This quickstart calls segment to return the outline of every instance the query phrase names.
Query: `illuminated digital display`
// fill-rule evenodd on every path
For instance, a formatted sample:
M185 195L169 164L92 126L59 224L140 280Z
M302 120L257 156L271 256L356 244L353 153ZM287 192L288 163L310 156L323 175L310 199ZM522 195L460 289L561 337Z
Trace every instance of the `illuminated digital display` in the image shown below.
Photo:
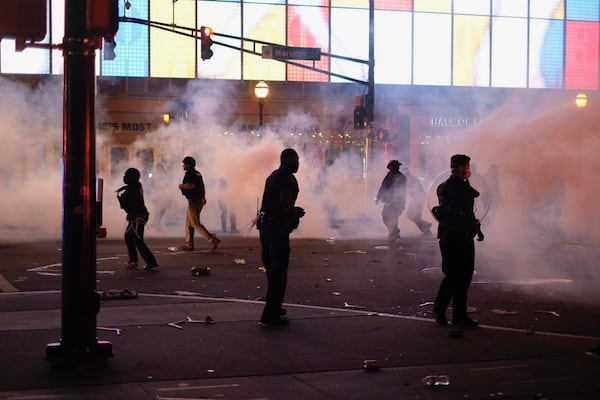
M374 0L375 82L388 84L575 89L598 89L600 33L600 0ZM176 27L210 26L214 31L231 37L215 37L214 56L206 60L201 60L198 41L193 35L193 29L180 30L192 37L141 24L120 22L114 60L103 59L101 50L97 52L97 74L106 76L154 77L336 82L346 82L348 78L364 81L368 79L369 36L369 0L202 0L190 1L134 0L126 11L123 2L119 2L119 15L159 22ZM5 39L0 42L0 73L62 74L63 58L60 50L30 48L16 52L13 40ZM253 40L284 46L321 48L322 57L316 61L296 60L295 62L334 74L323 73L261 57L262 45ZM49 0L50 32L45 43L59 44L64 35L64 0ZM342 58L362 59L362 63Z

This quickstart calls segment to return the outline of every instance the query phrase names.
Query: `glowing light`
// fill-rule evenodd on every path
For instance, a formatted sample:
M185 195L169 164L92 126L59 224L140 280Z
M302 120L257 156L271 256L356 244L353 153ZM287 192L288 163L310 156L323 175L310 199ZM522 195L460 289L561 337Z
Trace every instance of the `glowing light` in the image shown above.
M577 94L575 99L575 103L578 108L585 108L587 105L588 99L586 94L584 93L581 93Z

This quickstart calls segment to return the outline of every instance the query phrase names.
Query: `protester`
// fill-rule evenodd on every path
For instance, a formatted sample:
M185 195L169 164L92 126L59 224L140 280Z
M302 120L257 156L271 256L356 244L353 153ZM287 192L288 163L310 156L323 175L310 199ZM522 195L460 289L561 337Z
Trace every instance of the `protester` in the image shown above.
M260 321L265 326L281 327L289 325L289 321L281 317L286 313L282 306L287 284L287 278L290 254L290 244L289 237L291 232L298 227L300 218L304 216L304 209L295 206L299 190L298 184L294 175L299 169L299 157L295 149L287 148L280 154L280 166L266 179L257 227L260 235L262 261L266 270L268 285L265 304Z
M398 227L398 219L405 208L406 198L406 189L407 181L406 176L399 171L401 163L397 160L391 160L387 166L388 172L384 178L379 189L375 200L377 205L380 201L384 203L382 213L383 224L384 223L388 230L388 241L392 242L400 238L400 231Z
M473 238L477 236L478 240L483 241L484 237L480 229L480 224L474 214L474 201L480 194L469 184L470 172L470 157L462 154L456 154L451 157L451 176L437 187L439 206L433 207L432 212L438 221L438 236L442 259L442 270L444 275L435 300L433 310L435 321L442 326L448 325L445 313L452 299L452 324L467 327L477 327L479 322L470 318L467 313L467 296L474 272L475 250Z
M426 199L426 194L418 178L410 173L407 167L401 171L405 174L407 181L407 193L410 200L407 207L406 216L416 225L423 235L428 237L432 235L430 228L432 224L422 219L422 212Z
M182 194L187 198L188 202L185 224L185 241L182 249L190 251L194 249L194 232L198 231L208 242L213 252L221 242L215 235L210 233L200 222L200 214L202 209L206 203L205 185L201 173L195 169L196 161L193 157L186 156L182 161L185 173L182 184L178 186Z
M124 239L127 247L129 260L125 265L129 268L136 268L138 264L138 250L140 255L146 263L144 270L151 270L158 267L157 261L152 253L144 242L144 227L148 220L149 214L144 201L142 184L140 182L140 172L135 168L130 168L126 170L123 179L125 185L120 188L116 191L120 206L126 213L126 219L128 223L124 235Z

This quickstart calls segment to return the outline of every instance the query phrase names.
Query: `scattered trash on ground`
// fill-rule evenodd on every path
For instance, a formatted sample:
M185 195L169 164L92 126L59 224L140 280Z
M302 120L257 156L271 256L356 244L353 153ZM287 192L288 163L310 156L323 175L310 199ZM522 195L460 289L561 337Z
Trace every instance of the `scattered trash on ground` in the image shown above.
M363 368L367 371L377 371L380 369L380 365L378 360L372 359L367 359L369 360L364 360L363 364Z
M353 305L346 302L344 302L344 308L359 309L364 309L367 307L357 305Z
M182 324L187 323L198 323L209 324L211 325L215 323L214 319L209 315L207 315L204 320L195 320L188 316L186 316L186 318L187 319L169 323L167 325L178 329L183 330Z
M326 282L332 282L332 279L330 278L326 278Z
M436 304L432 301L426 301L428 302L421 303L419 306L421 307L433 305Z
M235 264L241 265L245 265L246 264L246 260L242 258L238 258L234 259Z
M543 310L535 310L532 312L537 313L543 313L552 315L558 317L560 317L560 315L559 313L555 311Z
M266 268L263 266L259 267L258 266L258 270L262 272L266 272Z
M114 331L118 337L121 333L121 329L117 328L103 327L98 327L95 329L105 331Z
M426 385L431 387L436 386L447 386L450 384L450 380L448 375L428 375L422 379L422 382Z
M388 249L391 247L387 245L376 245L378 246L374 246L373 248L379 250L383 250Z
M174 252L178 251L178 248L174 246L170 246L172 247L168 247L168 250Z
M206 276L210 275L210 271L211 271L210 267L207 267L193 266L190 271L192 275L197 276Z
M335 296L338 296L342 294L339 292L333 292L331 293Z
M518 314L518 311L509 311L501 309L492 309L491 312L498 315L514 315Z
M348 251L344 251L344 254L352 254L350 253L359 254L366 254L367 252L363 250L350 250Z
M102 291L98 292L101 300L127 299L138 298L138 293L132 290L126 289L118 290L117 288L112 290Z

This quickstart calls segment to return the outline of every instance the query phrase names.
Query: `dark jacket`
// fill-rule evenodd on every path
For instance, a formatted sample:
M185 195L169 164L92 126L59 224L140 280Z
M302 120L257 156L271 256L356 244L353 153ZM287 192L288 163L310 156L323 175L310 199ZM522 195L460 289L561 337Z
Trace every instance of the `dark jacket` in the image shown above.
M437 211L433 212L439 222L438 231L438 237L444 234L455 232L463 232L473 239L479 228L479 223L474 214L474 200L481 194L470 186L469 180L464 180L452 174L447 180L439 185L437 189L437 194L440 206L433 208Z
M135 182L135 183L126 185L117 190L117 195L121 208L126 212L128 221L132 221L140 218L147 220L149 216L149 213L145 205L142 186L140 182Z
M406 176L397 170L390 170L384 178L378 191L376 199L386 204L390 204L401 210L405 208L406 194L407 180Z
M266 180L260 212L263 216L263 227L270 228L285 233L289 233L298 227L300 217L295 207L295 202L298 196L299 188L297 181L293 173L282 167L272 172Z
M183 184L189 183L193 183L195 185L194 189L181 189L181 193L188 199L205 199L205 187L202 176L200 172L193 168L186 170L183 180Z

